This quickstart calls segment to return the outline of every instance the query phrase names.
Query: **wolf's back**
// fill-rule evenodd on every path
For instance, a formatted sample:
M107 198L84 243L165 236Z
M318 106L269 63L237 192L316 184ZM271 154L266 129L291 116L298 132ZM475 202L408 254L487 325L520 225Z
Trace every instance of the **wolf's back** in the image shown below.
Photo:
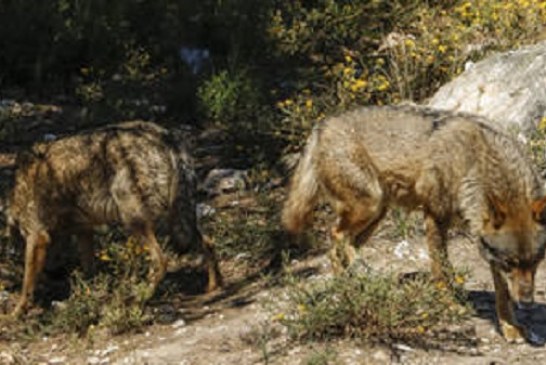
M315 163L315 156L319 141L319 132L318 127L315 127L307 141L305 149L298 163L289 188L288 198L285 203L282 214L282 223L285 229L292 234L296 234L303 230L309 221L312 212L316 203L318 192L318 184Z

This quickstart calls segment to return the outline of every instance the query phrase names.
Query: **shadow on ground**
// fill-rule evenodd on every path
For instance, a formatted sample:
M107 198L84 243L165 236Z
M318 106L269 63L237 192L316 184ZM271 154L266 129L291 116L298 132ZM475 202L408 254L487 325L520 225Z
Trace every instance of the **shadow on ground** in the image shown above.
M543 341L538 341L538 343L530 342L530 345L537 346L544 346L546 335L546 305L543 303L535 303L533 308L526 310L520 309L516 309L516 316L519 322L527 328L531 329L534 334L540 337ZM468 293L468 299L471 303L476 313L477 317L490 321L495 327L500 337L500 334L496 317L495 298L495 292L473 290Z

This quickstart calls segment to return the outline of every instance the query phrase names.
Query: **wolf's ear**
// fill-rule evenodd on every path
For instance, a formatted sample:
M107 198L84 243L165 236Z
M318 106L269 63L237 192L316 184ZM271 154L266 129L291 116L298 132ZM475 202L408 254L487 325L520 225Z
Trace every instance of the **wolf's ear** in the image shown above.
M496 229L500 228L503 224L505 220L507 215L508 209L505 204L498 199L491 195L487 196L489 210L488 219L492 223L494 228Z
M533 200L532 207L532 212L534 220L541 224L546 225L546 196L545 196L541 198L534 201Z

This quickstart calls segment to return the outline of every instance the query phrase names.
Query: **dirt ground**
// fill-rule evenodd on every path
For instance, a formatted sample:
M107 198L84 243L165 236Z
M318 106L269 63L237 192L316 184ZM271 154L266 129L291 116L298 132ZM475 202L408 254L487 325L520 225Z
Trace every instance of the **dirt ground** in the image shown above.
M300 345L291 343L283 328L272 323L271 314L266 308L273 299L280 309L285 298L282 287L261 290L250 296L251 304L238 307L229 306L216 310L202 319L187 325L175 324L168 327L156 328L157 332L129 339L131 345L111 356L111 364L250 364L309 364L314 354L329 351L336 354L331 363L342 364L439 364L449 365L464 364L536 364L546 361L546 349L525 344L507 344L496 332L494 320L494 303L492 283L487 267L479 256L476 248L468 239L460 238L451 243L450 255L456 266L470 269L471 275L466 287L470 292L470 298L477 314L472 319L470 325L475 328L478 343L477 347L459 347L449 351L416 349L401 343L390 346L367 346L348 340L337 341L333 343ZM377 238L362 250L362 255L372 268L392 272L410 272L427 269L428 263L422 237L416 237L407 245L403 242L390 242ZM545 302L546 268L542 265L537 280L537 309L521 318L542 336L546 336L546 309ZM293 271L303 270L312 273L307 280L321 280L328 276L330 271L328 259L323 255L300 262L291 262ZM256 345L257 340L252 336L259 336L266 326L272 337L260 345ZM81 359L83 365L87 360Z
M186 312L182 310L182 318L196 317L192 311L202 311L196 319L180 319L170 324L149 326L143 334L102 339L89 348L75 351L71 343L60 343L55 339L45 338L24 350L18 351L20 362L51 364L181 364L194 365L217 364L412 364L538 364L546 361L546 349L525 344L507 344L496 332L494 320L494 302L492 284L487 267L479 256L476 248L467 238L455 238L450 244L450 256L457 267L470 269L470 277L465 287L471 292L468 297L477 312L467 325L475 330L478 345L452 347L448 349L430 349L414 348L403 343L395 343L388 346L363 344L350 340L339 340L334 342L301 344L291 342L284 328L273 320L275 310L281 310L287 302L286 287L264 285L264 279L255 282L218 300L220 293L188 299ZM398 242L387 240L379 234L360 252L372 269L389 272L413 272L427 269L428 263L423 237ZM536 292L537 306L532 312L522 315L521 319L542 336L546 336L546 307L545 302L546 268L543 264L538 272ZM330 274L330 265L325 255L319 255L300 261L295 260L289 265L295 273L304 273L309 281L326 279ZM0 351L0 363L10 363L9 350ZM331 354L330 362L317 362L328 358L326 354Z

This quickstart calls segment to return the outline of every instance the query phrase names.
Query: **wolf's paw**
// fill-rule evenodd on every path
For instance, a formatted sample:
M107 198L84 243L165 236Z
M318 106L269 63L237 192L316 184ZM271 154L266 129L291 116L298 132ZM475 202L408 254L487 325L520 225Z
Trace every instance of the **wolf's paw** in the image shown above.
M512 343L521 343L526 342L532 346L544 346L546 343L546 338L535 332L522 326L517 325L513 325L506 322L501 323L501 327L503 335L507 342Z
M500 322L500 328L502 333L506 341L510 343L524 343L527 339L527 332L524 327L515 325L505 322Z

